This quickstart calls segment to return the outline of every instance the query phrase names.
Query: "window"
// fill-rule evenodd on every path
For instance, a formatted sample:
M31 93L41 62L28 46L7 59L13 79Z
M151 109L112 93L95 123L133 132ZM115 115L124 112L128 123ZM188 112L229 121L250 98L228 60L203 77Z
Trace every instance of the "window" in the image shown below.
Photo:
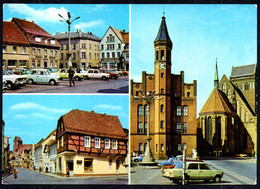
M106 57L109 58L110 58L110 54L111 53L107 52Z
M35 49L33 47L32 51L32 55L35 55Z
M41 55L41 49L38 49L38 55Z
M6 51L6 46L3 46L3 53L7 52Z
M82 49L85 49L86 47L85 43L82 43Z
M164 105L161 105L161 112L164 112Z
M121 49L121 45L122 44L118 43L118 49Z
M147 143L144 143L144 153L146 151Z
M91 50L91 44L89 44L89 50Z
M102 43L101 48L102 51L104 49L104 45Z
M185 121L183 124L183 133L186 134L187 134L187 123Z
M112 58L115 58L115 52L112 52Z
M89 59L91 59L91 53L89 53Z
M8 66L16 66L16 60L8 60Z
M17 51L17 47L13 47L13 53L16 53Z
M249 85L246 81L245 86L245 90L249 90Z
M222 89L225 94L226 92L226 83L223 83Z
M44 50L44 56L47 56L47 50Z
M187 110L187 106L183 106L183 116L187 116L188 112Z
M250 89L254 89L254 81L251 81L250 84Z
M117 149L117 141L118 140L114 139L112 141L112 149Z
M160 123L161 127L162 130L164 127L164 121L161 121L161 125Z
M63 59L63 53L61 53L60 59Z
M138 105L138 115L143 115L143 105Z
M110 139L106 138L105 139L105 149L110 149Z
M81 58L85 59L86 57L86 52L82 52L81 54Z
M181 116L181 106L177 106L177 116Z
M245 90L245 85L246 84L242 83L242 90Z
M143 133L143 124L144 123L140 122L138 124L138 133Z
M156 60L158 60L159 56L159 51L156 51Z
M178 144L178 150L180 153L181 149L181 144Z
M93 159L89 158L84 158L84 171L92 171L93 167Z
M164 78L164 73L161 73L161 78Z
M144 105L144 112L146 116L148 113L147 109L148 111L147 106L147 105Z
M120 52L117 52L117 56L119 59L120 55Z
M161 94L164 94L164 89L162 87L161 92Z
M55 44L55 40L50 40L50 42L51 44Z
M61 147L63 147L63 135L61 138Z
M164 53L164 50L161 50L161 60L164 60L165 59L164 55L165 57Z
M190 92L187 92L187 97L190 97Z
M188 167L189 171L190 169L194 170L198 170L198 164L190 164Z
M22 47L22 53L25 54L26 52L26 51L25 47Z
M139 151L143 151L143 144L141 143L139 143Z
M210 170L210 169L207 164L200 164L200 170Z
M19 60L19 66L26 66L27 61L25 60Z
M74 51L72 57L74 59L76 59L76 53Z
M147 133L147 128L148 124L149 123L145 122L144 127L144 133Z
M53 57L53 50L50 51L50 56Z
M99 137L95 137L95 148L100 148L100 138Z
M74 43L73 46L73 50L76 49L76 45Z
M165 145L161 144L161 152L165 151L164 150L164 146Z
M102 58L104 59L105 58L105 54L103 53L101 53Z
M41 42L41 38L39 37L35 37L35 41L37 42Z
M180 134L181 132L181 123L177 123L176 126L176 130L177 134Z
M85 145L83 146L87 147L91 147L91 137L89 136L85 136L85 140L84 143Z

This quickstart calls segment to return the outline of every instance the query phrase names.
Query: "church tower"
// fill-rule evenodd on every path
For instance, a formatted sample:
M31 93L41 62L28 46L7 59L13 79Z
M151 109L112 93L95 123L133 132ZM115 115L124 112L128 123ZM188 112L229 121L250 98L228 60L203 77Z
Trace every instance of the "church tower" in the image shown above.
M169 148L170 143L167 139L167 135L170 131L171 126L171 117L170 119L171 111L171 58L172 42L169 36L164 15L163 15L160 26L157 36L154 41L155 59L155 70L154 74L155 78L155 92L158 97L163 97L159 100L155 100L154 105L155 105L154 118L155 118L154 139L155 149L154 154L154 158L159 159L165 156Z

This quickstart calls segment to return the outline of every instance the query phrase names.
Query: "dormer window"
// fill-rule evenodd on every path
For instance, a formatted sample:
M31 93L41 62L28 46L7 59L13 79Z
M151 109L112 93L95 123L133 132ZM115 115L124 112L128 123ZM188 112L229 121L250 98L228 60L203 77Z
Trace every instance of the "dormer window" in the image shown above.
M44 40L45 44L47 44L47 39Z
M37 42L41 42L41 38L39 37L35 37L35 41Z
M55 44L55 40L51 39L53 40L50 40L50 44L54 44L53 45Z

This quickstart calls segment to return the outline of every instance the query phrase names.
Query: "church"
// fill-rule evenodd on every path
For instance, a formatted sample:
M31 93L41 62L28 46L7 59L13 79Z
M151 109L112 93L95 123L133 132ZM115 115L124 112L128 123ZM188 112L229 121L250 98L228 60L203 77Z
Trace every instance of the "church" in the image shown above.
M186 144L186 154L191 156L193 151L196 151L197 141L197 123L196 119L197 99L197 81L193 79L193 83L184 83L184 71L181 71L180 74L175 74L171 73L171 59L172 43L167 28L166 19L163 15L158 33L154 41L154 74L149 74L144 71L142 73L142 81L138 82L130 81L130 116L131 124L130 129L131 133L130 140L130 150L132 154L142 154L145 152L147 143L147 130L149 131L150 137L150 146L152 155L156 159L164 159L171 156L182 154L183 144ZM147 129L148 125L147 114L148 114L146 102L139 100L135 100L135 97L142 97L142 93L145 94L151 91L155 91L155 95L161 99L153 101L150 105L150 122L149 130Z

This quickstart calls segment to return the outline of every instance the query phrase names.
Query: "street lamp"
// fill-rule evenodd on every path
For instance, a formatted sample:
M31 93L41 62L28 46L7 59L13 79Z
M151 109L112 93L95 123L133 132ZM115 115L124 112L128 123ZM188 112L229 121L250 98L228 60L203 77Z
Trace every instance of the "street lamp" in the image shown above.
M68 31L69 45L68 54L67 52L68 56L68 60L67 67L68 67L72 66L71 59L71 53L72 55L71 51L71 47L70 36L70 31L71 27L70 26L72 23L74 21L80 18L81 17L78 17L74 19L71 21L71 16L69 12L67 12L68 16L68 17L67 21L62 15L58 14L63 20L59 20L62 22L66 22L68 25Z
M153 161L152 154L150 148L150 139L151 141L150 134L150 104L155 100L159 100L163 98L164 97L161 97L155 96L155 90L147 92L147 94L144 94L140 89L139 91L142 95L142 97L134 96L133 99L136 100L141 100L146 102L147 106L147 144L144 159L143 157L142 163L152 163Z

